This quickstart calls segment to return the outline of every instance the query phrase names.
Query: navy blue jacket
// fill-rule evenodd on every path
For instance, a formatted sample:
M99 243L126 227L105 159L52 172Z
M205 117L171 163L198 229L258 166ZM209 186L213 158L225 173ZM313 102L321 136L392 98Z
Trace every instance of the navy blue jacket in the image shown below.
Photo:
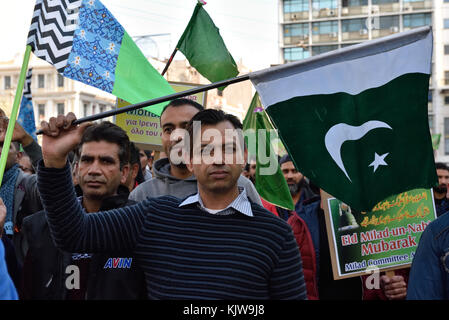
M419 242L412 264L408 283L407 300L432 300L449 299L449 214L444 214L429 224L424 231Z

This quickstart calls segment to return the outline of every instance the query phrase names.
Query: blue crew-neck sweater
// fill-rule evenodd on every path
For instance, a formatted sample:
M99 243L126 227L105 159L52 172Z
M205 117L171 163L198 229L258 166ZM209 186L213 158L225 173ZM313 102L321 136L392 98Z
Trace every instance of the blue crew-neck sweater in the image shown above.
M306 288L303 275L300 253L289 225L258 205L252 203L253 217L246 216L237 212L230 215L213 215L202 210L195 204L184 207L178 207L182 200L171 196L149 198L133 206L95 213L85 214L76 197L68 164L64 169L45 168L41 160L38 170L38 186L48 220L52 236L57 246L69 252L122 252L132 254L144 272L149 299L306 299Z

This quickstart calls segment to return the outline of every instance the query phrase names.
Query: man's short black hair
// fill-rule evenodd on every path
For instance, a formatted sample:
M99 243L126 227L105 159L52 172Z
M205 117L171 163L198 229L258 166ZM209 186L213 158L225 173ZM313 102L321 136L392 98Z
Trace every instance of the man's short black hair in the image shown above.
M136 180L138 184L144 182L144 177L142 171L140 160L140 155L139 150L133 142L130 142L130 162L131 166L135 164L138 164L138 169L139 167L138 173L136 177Z
M191 148L190 149L191 155L193 155L193 124L195 121L200 122L201 126L206 125L214 125L225 121L229 121L235 129L243 130L243 126L240 120L235 116L231 114L226 113L221 110L211 109L205 109L194 115L187 125L186 128L190 138L190 144Z
M235 129L243 129L243 126L240 120L235 116L231 114L226 113L221 110L211 109L206 109L201 111L193 116L189 123L188 128L193 129L193 121L199 121L203 125L214 125L220 123L224 121L228 121L232 124Z
M444 170L449 171L449 167L444 163L439 162L435 163L436 170L440 169Z
M97 142L104 141L117 144L119 147L119 153L120 169L122 169L124 165L128 164L130 160L130 142L129 138L124 130L118 126L108 121L103 122L94 124L88 127L85 131L83 135L80 143L77 149L78 157L79 158L82 146L84 143L93 142L93 141Z
M161 115L162 117L162 115L168 107L179 107L185 105L189 105L199 110L199 111L203 111L205 108L200 104L190 99L184 98L181 98L173 100L170 103L163 108Z

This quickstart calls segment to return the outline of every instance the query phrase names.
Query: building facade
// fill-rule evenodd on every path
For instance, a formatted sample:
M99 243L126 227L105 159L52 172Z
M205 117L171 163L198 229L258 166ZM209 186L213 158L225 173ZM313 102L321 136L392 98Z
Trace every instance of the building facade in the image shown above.
M433 29L434 45L428 105L429 126L432 134L440 134L441 138L435 154L436 160L449 163L449 0L429 0L421 1L399 0L279 0L279 53L281 62L286 63L299 60L369 40L408 30L420 26L431 25Z

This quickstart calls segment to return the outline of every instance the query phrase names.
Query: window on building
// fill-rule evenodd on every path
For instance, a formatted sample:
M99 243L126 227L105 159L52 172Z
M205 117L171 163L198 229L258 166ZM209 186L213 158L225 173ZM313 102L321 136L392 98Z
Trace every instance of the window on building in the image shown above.
M342 6L345 7L353 7L366 6L368 5L368 1L366 0L342 0Z
M397 31L399 31L399 16L381 16L379 19L379 29L384 30L388 29L392 30L397 28Z
M393 3L397 3L400 1L398 0L372 0L372 4L375 5L386 4Z
M84 116L88 116L89 115L88 112L88 105L89 104L85 103L83 105L83 114Z
M41 121L45 120L45 104L38 104L38 115L39 121Z
M307 58L310 56L310 52L306 49L300 47L296 47L294 48L284 48L284 58L285 62L289 62L303 59Z
M327 34L334 33L338 33L338 21L324 21L322 22L314 22L312 25L312 31L313 35Z
M308 35L309 33L309 27L308 23L300 23L298 24L292 24L284 25L284 37L290 37Z
M309 34L309 27L308 23L301 23L299 24L292 24L284 25L283 30L284 28L284 44L297 44L301 41L306 40Z
M57 86L60 87L64 87L64 77L62 75L58 74L57 77Z
M449 29L449 19L444 19L444 29Z
M65 104L63 103L57 103L57 114L60 115L60 114L65 115Z
M449 155L449 118L444 118L444 137L445 151L445 155Z
M449 71L445 71L445 77L444 81L445 85L449 85Z
M327 52L338 49L338 45L324 45L322 46L313 46L312 49L312 56L319 55L319 54Z
M101 113L106 111L106 105L102 104L100 104L99 107L99 112ZM218 89L217 91L219 91Z
M445 105L449 105L449 95L445 95L447 96L444 96L444 103Z
M341 22L342 32L358 32L361 30L368 30L366 24L366 19L350 19L348 20L342 20Z
M45 75L41 74L39 74L38 77L38 88L44 88L45 86Z
M449 55L449 45L444 45L444 53L445 55Z
M4 79L4 89L6 90L11 88L11 76L5 76Z
M312 6L313 10L328 9L336 9L338 5L338 1L336 0L312 0Z
M414 14L404 15L403 18L403 24L404 28L412 28L421 26L430 25L431 23L431 14L429 13L422 13L418 14Z
M307 0L284 0L283 8L285 13L299 12L308 11L309 9L309 1Z

